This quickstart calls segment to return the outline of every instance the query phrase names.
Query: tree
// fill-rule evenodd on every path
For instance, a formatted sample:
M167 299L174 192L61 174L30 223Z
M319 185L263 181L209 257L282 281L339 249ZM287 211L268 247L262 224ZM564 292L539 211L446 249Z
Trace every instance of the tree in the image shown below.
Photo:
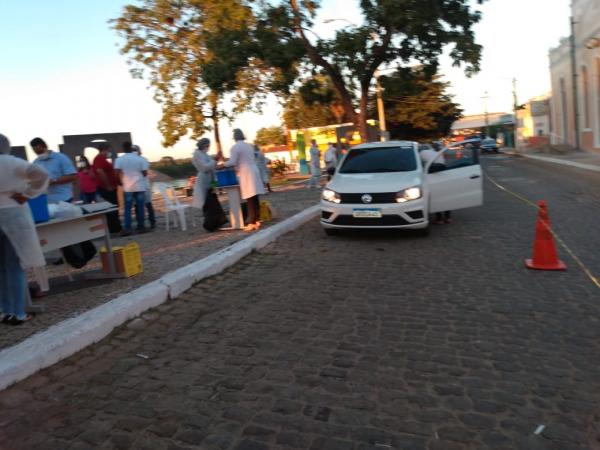
M278 126L271 127L265 127L258 130L256 134L255 140L255 144L259 146L271 145L282 145L286 143L286 138L285 131L282 127Z
M330 80L327 76L321 75L316 75L305 80L299 88L287 97L283 110L283 118L287 127L291 129L307 128L312 127L343 123L349 121L345 113L338 94L332 85Z
M452 124L461 117L462 111L458 104L454 103L451 96L445 92L449 84L441 81L437 75L432 76L426 73L422 67L411 68L398 70L390 76L381 76L380 81L384 91L384 107L387 127L392 137L409 140L430 140L443 137L449 134Z
M125 39L120 51L130 56L129 62L133 64L132 74L137 77L148 76L155 93L154 97L162 106L162 117L158 125L166 145L170 146L189 133L195 138L212 128L205 120L210 118L215 134L215 140L220 148L218 121L224 114L219 108L219 103L225 94L235 91L248 90L247 98L252 98L261 84L247 82L240 74L245 68L258 63L252 58L257 52L254 33L255 18L251 7L241 0L143 0L141 6L127 4L122 15L111 22L114 29ZM269 67L278 67L277 62L269 61ZM272 69L264 68L265 75L271 73Z
M419 61L428 73L434 73L438 65L438 59L447 45L452 45L450 56L456 66L464 65L468 75L478 71L482 47L474 42L473 25L480 21L480 12L471 10L470 0L361 0L359 4L363 15L363 23L337 32L333 39L313 38L309 36L318 7L317 0L280 0L277 4L267 3L262 8L263 21L275 9L289 17L294 32L304 45L310 65L321 69L330 79L339 96L345 114L358 126L362 137L366 140L369 91L375 71L383 64L405 65ZM355 111L354 92L358 93L359 112ZM277 27L273 26L274 30L281 29L281 22ZM485 0L477 0L480 5Z

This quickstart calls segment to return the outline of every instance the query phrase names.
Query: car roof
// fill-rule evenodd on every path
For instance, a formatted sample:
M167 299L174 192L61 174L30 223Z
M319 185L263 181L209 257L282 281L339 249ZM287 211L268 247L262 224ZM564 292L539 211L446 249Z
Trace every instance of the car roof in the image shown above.
M414 147L419 145L416 141L410 141L390 140L392 141L376 142L371 142L360 144L351 148L355 149L381 148L390 147Z
M482 140L479 138L474 138L472 139L468 139L461 141L454 142L449 145L449 147L467 144L470 143L479 142Z

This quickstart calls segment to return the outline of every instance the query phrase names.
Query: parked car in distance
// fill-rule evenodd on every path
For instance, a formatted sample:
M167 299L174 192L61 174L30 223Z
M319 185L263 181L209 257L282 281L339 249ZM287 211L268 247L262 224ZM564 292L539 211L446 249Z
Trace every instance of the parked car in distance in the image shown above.
M480 150L482 151L480 152L498 153L498 147L495 139L493 138L486 138L481 141Z
M477 150L470 148L461 153L461 157L445 163L444 170L429 173L429 168L449 150L441 150L438 157L424 164L419 157L419 143L411 141L389 141L364 144L351 148L338 165L335 175L323 190L321 204L321 223L327 234L332 234L341 229L367 229L389 228L427 230L429 226L429 215L433 213L479 206L483 203L482 174Z

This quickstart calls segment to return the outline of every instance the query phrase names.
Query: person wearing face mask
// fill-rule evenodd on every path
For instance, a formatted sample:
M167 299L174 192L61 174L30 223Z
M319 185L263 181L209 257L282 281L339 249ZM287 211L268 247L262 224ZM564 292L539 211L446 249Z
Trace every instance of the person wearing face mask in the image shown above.
M192 162L197 171L197 175L193 191L193 195L192 206L199 209L203 208L205 204L207 196L211 188L211 184L215 178L215 172L216 164L215 160L208 155L210 144L210 140L207 138L202 138L197 143L197 147L194 152Z
M154 208L152 202L152 185L149 176L144 177L146 190L144 200L145 204L146 210L148 214L148 220L150 224L150 229L155 229L156 225L156 217ZM142 155L142 151L140 146L136 145L132 145L132 150L139 156L148 163L147 164L150 168L150 163L148 159Z
M30 144L37 157L33 163L45 169L49 175L50 179L48 187L48 203L69 202L73 201L73 184L77 178L77 172L72 162L69 157L62 153L49 150L45 142L41 138L37 137L31 140Z
M45 260L42 252L30 209L26 203L28 199L42 194L47 188L49 176L45 169L36 164L32 164L10 155L10 143L4 135L0 134L0 294L1 322L14 325L19 325L31 319L25 312L25 303L27 284L25 273L26 269L39 269L45 267Z

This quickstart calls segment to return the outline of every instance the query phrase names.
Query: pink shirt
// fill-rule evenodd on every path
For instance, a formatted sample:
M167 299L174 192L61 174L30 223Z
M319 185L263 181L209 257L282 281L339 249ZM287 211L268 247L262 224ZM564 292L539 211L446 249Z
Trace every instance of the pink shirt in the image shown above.
M94 176L91 170L80 170L77 174L79 181L79 185L81 192L88 193L93 193L97 191L97 184Z

